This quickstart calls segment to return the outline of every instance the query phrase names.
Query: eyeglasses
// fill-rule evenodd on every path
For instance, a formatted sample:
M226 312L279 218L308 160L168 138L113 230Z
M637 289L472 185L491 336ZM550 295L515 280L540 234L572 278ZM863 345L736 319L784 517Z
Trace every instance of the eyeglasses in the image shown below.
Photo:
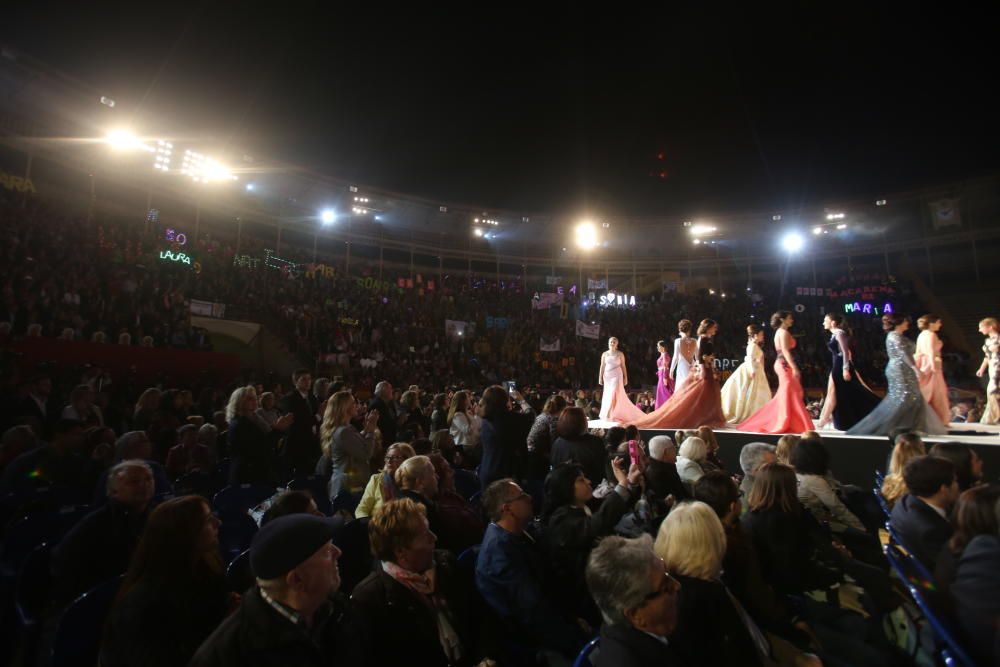
M527 493L522 491L521 493L506 501L505 504L512 504L520 500L524 499L531 500L531 496Z
M387 456L385 457L385 461L402 461L406 460L406 457L401 455L397 455L393 456Z
M642 606L658 598L675 591L679 588L679 583L668 571L664 562L660 559L663 568L663 572L665 579L663 585L645 596L642 601Z

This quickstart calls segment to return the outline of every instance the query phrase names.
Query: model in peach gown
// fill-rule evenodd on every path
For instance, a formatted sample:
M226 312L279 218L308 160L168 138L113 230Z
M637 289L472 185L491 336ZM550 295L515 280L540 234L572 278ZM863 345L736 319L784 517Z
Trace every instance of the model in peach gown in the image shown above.
M950 413L948 395L948 389L944 378L941 352L943 344L936 332L941 328L941 320L934 315L926 315L918 319L918 325L922 330L917 339L914 359L918 368L923 373L920 377L920 390L929 405L945 425L950 422Z

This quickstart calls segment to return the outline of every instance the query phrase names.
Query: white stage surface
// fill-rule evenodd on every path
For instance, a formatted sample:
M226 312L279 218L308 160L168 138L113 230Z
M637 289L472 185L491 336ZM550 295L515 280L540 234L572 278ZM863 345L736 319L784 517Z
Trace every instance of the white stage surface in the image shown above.
M948 428L952 433L942 436L930 436L922 438L925 443L953 442L960 441L968 444L1000 447L1000 425L989 425L974 423L950 423ZM849 439L870 440L881 436L853 436L847 435L842 431L829 428L816 430L821 435L828 435L832 437ZM602 420L590 420L587 425L591 429L605 429L622 425L618 422ZM713 429L718 433L740 433L746 435L774 435L739 431L731 428ZM644 431L670 431L679 429L640 429ZM693 426L684 430L694 430Z

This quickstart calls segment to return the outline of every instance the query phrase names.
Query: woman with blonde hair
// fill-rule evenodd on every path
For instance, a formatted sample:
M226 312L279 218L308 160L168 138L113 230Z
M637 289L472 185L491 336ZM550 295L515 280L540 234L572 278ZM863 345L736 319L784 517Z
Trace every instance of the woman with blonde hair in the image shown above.
M883 497L887 504L891 509L897 500L909 492L903 477L903 469L910 460L926 455L925 446L920 436L914 433L903 433L896 437L890 461L889 472L884 478L881 490Z
M378 411L371 410L365 418L362 434L350 423L358 414L357 402L350 391L339 391L329 398L320 431L322 455L317 465L316 473L329 478L328 492L332 502L341 492L360 494L371 476L369 461L374 454L377 445L376 434Z
M247 483L260 484L268 484L276 482L274 478L276 447L283 433L293 422L294 416L289 414L277 419L271 427L257 415L258 399L255 387L249 385L235 389L230 397L226 410L226 419L229 424L227 439L230 451L231 464L230 471L230 484L234 485Z
M787 434L780 437L777 443L775 453L777 461L785 465L789 465L791 454L794 449L801 440L800 436L792 434Z
M720 579L727 544L724 528L715 511L705 503L695 501L679 504L661 523L653 550L663 561L665 570L679 581L681 592L678 607L679 625L669 641L683 654L697 656L699 665L754 665L773 664L769 641Z
M986 337L983 345L984 359L976 374L978 378L988 374L988 383L986 399L986 408L980 419L980 423L987 424L995 424L1000 423L1000 323L996 318L988 317L979 322L979 332Z
M389 447L385 455L385 465L382 471L373 474L369 480L362 497L355 511L355 518L369 517L384 503L401 496L393 475L403 462L416 455L409 443L398 442Z

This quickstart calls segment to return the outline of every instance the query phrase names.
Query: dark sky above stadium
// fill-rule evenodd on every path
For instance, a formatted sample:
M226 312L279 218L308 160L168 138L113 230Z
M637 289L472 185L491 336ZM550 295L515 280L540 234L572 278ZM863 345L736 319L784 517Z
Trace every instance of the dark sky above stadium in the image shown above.
M864 197L991 172L1000 166L995 33L987 16L910 7L907 11L799 3L765 12L759 2L738 11L714 2L695 12L638 13L616 4L561 4L558 12L494 3L470 3L463 9L384 10L377 12L295 3L142 3L94 8L94 3L23 2L3 9L0 39L119 100L121 110L138 108L138 130L155 133L195 133L221 138L260 157L276 157L363 184L449 201L532 212L689 215L814 204L837 198ZM156 126L146 127L144 111L158 114Z

